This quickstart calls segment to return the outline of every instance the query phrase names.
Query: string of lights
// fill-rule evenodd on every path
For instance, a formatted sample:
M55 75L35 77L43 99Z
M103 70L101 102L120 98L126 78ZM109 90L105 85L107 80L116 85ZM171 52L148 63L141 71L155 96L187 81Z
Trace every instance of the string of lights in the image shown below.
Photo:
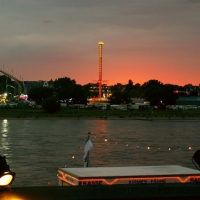
M188 151L187 152L191 151L191 153L196 151L199 150L200 152L200 145L194 145L190 146L184 145L186 146L171 145L167 146L167 144L161 145L160 146L155 144L149 145L145 145L141 143L141 145L136 144L136 142L135 141L131 142L123 142L125 141L120 139L116 141L112 138L102 138L102 136L98 137L97 136L93 134L91 140L94 145L94 148L100 148L98 147L105 148L103 147L113 150L113 153L116 153L116 149L120 151L124 151L132 153L134 152L134 154L141 151L146 152L153 152L151 153L158 152L179 152L179 153ZM75 151L71 155L67 161L66 163L69 163L69 162L73 160L77 162L77 158L79 161L82 154L83 156L84 152L84 146L77 146ZM68 168L67 164L64 166Z
M168 146L159 146L151 145L147 146L137 145L134 143L128 142L130 143L125 143L123 142L110 140L107 138L102 139L102 138L100 139L102 143L106 143L111 146L111 145L116 146L121 150L126 149L140 151L162 151L160 152L167 151L195 151L199 149L200 149L200 145L198 146L173 146L173 145L166 147ZM79 153L79 151L83 151L83 147L81 146L79 146L78 150L76 150L74 154L73 153L69 159L69 160L74 159L75 159L76 155L76 153ZM101 142L98 140L94 142L96 143ZM96 136L93 137L96 138ZM94 147L95 149L95 146Z

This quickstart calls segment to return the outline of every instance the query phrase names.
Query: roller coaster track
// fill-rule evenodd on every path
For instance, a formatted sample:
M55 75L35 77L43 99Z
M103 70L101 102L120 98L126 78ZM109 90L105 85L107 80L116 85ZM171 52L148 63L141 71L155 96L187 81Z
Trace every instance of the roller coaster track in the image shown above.
M25 82L21 81L12 75L7 72L3 71L5 70L0 69L0 72L11 79L15 81L18 86L18 91L21 95L24 90L24 83Z

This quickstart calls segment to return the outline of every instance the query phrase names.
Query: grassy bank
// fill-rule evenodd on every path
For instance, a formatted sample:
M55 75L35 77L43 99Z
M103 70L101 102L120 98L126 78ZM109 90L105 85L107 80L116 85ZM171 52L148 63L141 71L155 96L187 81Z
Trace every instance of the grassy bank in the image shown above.
M82 109L63 109L59 112L54 114L50 114L46 113L43 109L0 109L0 117L1 119L12 118L16 119L23 118L34 118L32 119L39 118L45 118L47 119L52 117L59 118L74 118L78 119L97 118L104 118L106 115L108 120L110 118L121 119L152 119L161 118L165 119L182 118L182 119L189 118L193 118L200 119L200 110L155 110L151 111L147 110L96 110L90 109L92 110Z

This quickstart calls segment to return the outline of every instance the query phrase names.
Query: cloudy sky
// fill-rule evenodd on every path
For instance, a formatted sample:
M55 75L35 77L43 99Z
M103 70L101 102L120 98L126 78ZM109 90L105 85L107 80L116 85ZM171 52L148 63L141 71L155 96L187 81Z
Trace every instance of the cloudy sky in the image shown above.
M104 42L103 49L103 80L106 80L108 85L119 83L127 84L130 79L135 83L142 84L152 79L158 80L165 84L168 83L182 85L190 83L194 85L199 85L200 81L200 0L0 0L0 68L5 70L17 77L27 81L47 80L68 77L83 85L98 79L99 55L99 48L98 43L100 40Z

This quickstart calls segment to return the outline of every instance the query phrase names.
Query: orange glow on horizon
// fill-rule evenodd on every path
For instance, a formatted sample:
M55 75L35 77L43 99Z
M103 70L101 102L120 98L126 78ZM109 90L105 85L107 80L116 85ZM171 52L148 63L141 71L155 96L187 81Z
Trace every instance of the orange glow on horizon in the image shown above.
M111 45L108 43L104 48L102 70L102 79L107 81L107 85L114 85L118 83L127 84L129 80L132 80L134 85L138 83L142 85L150 80L157 80L164 84L169 84L183 86L187 84L191 84L195 86L199 85L200 80L198 75L200 71L199 69L200 61L194 57L192 61L191 58L179 56L180 57L173 56L169 59L167 55L158 55L148 52L135 55L130 55L125 52L116 52L108 51ZM35 63L29 63L29 69L34 70L27 74L26 68L17 63L9 65L18 67L16 77L20 73L24 81L37 81L42 80L47 81L59 79L59 78L68 77L73 80L78 84L84 85L92 82L92 80L98 80L99 76L98 59L98 46L94 44L96 50L93 52L87 52L85 60L73 59L66 63L66 61L58 58L52 58L51 62L46 59L44 68L43 61L37 63L37 70L35 70ZM72 55L72 57L76 56L79 57L78 55Z

